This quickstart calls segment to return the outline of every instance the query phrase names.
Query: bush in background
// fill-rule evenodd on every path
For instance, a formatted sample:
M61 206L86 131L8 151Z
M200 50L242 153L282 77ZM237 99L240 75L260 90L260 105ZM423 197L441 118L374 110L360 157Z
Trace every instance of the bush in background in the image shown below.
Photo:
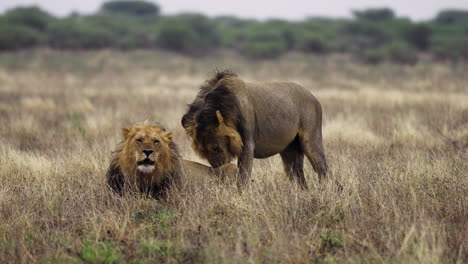
M262 21L225 16L211 18L198 14L182 14L166 16L160 15L160 6L151 2L131 0L132 1L109 1L104 3L96 14L88 15L73 14L64 18L56 18L37 7L22 7L9 10L0 16L0 50L16 50L47 45L52 48L63 49L95 49L114 48L121 49L158 48L195 56L212 55L218 48L228 48L233 49L250 58L259 59L275 58L289 51L298 51L317 54L340 53L348 53L370 63L378 63L382 61L411 64L417 61L417 53L426 53L439 60L454 61L467 60L468 11L458 10L443 10L432 20L421 23L415 23L406 18L398 17L390 8L377 8L353 11L353 19L308 18L301 21L289 21L278 19Z
M3 23L11 25L20 25L32 29L43 32L47 30L48 25L55 19L46 12L38 8L39 7L21 7L12 9L8 11L3 15L4 19Z
M207 17L196 14L185 14L165 19L159 27L157 38L157 45L161 48L193 55L201 55L208 54L218 48L221 42L220 38L215 26Z
M122 14L135 16L139 16L158 15L160 11L159 6L153 3L144 1L132 0L119 0L117 1L109 1L104 3L101 7L101 12L105 14Z
M368 63L375 64L380 63L384 61L402 64L406 64L411 65L417 63L418 60L417 51L412 48L407 43L400 41L390 43L377 48L368 49L363 53L361 57L364 61Z
M17 50L37 46L43 41L43 37L40 33L35 30L25 26L21 25L10 25L0 24L0 51L5 50Z
M51 47L59 49L98 49L112 46L114 42L111 33L104 28L101 28L95 24L89 23L80 19L67 19L58 21L50 25L48 32L48 43Z

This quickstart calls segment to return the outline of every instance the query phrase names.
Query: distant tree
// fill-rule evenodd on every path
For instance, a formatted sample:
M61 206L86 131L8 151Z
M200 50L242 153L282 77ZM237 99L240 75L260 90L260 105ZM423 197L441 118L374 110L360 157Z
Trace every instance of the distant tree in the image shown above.
M404 34L405 39L411 44L415 47L420 50L426 50L428 49L430 45L430 41L432 33L432 30L428 25L424 24L416 24L409 26L406 30Z
M48 25L54 18L46 12L37 7L20 7L16 8L10 10L6 12L4 16L6 23L25 26L33 29L39 31L45 31Z
M431 52L436 60L446 60L457 61L464 60L468 61L468 35L450 35L446 36L442 35L437 35L432 38L431 42Z
M159 27L159 33L157 39L158 47L193 55L202 55L207 53L220 46L220 38L215 26L209 18L199 14L184 14L172 17L163 21Z
M439 24L444 24L448 25L453 24L468 24L468 11L464 10L445 10L440 12L439 12L435 19L435 22Z
M101 7L101 12L109 14L123 14L137 16L158 15L160 11L159 6L153 3L144 1L136 0L116 0L110 1L104 3Z
M0 50L16 50L25 48L29 48L40 44L42 40L42 35L37 31L28 27L21 25L14 25L10 24L8 25L4 24L0 24Z
M327 52L329 48L325 39L324 36L319 33L315 33L309 32L303 34L299 42L298 46L299 50L306 52L322 54Z
M241 43L239 48L241 52L249 57L254 58L265 59L274 58L278 57L287 51L287 43L281 31L276 30L270 27L259 30L258 26L256 30L252 30L246 35L246 39Z
M369 21L353 21L345 24L342 29L343 33L342 38L348 39L347 51L358 52L370 48L375 48L385 44L392 40L392 35L388 29L376 23Z
M88 22L75 19L66 19L54 23L50 25L48 37L48 44L52 47L58 49L97 49L111 47L114 43L113 37L107 30L96 25Z
M353 11L354 16L358 19L368 20L375 21L380 21L391 20L395 18L395 14L393 10L389 8L378 8L374 9L368 9L360 11Z
M178 52L183 52L190 53L192 50L191 44L195 41L197 41L197 36L195 32L193 32L189 25L184 24L172 23L166 23L161 26L157 40L158 46L162 48Z

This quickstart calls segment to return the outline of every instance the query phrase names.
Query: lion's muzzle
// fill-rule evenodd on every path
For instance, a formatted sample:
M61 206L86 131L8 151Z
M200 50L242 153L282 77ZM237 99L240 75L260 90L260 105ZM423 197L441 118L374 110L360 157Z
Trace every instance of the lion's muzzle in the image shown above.
M137 164L140 166L144 165L145 166L151 165L155 165L155 161L147 157L147 158L144 159L138 162Z
M141 151L144 153L145 158L137 162L138 168L138 170L144 173L152 173L155 168L155 163L156 163L153 150L149 150L146 149Z

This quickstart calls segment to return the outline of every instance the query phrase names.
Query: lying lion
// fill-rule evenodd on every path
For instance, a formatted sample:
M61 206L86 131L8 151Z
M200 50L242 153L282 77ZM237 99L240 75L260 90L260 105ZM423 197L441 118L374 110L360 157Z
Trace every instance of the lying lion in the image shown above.
M303 170L303 160L305 155L321 179L327 172L327 164L322 143L322 108L317 99L307 90L295 83L246 83L235 74L229 71L218 72L204 83L195 99L182 119L182 124L192 141L192 147L201 157L207 159L211 165L215 168L227 163L237 156L239 172L238 186L242 187L248 182L251 174L253 158L266 158L279 153L283 161L285 170L292 180L297 180L301 187L307 188Z
M172 140L172 133L168 132L159 124L150 124L146 122L145 123L123 129L124 142L118 146L116 151L112 154L110 166L106 175L108 185L116 192L121 195L127 190L131 190L138 191L150 194L157 198L161 196L165 190L174 185L181 188L181 181L184 176L199 177L203 177L207 175L214 175L218 177L223 177L234 178L237 173L237 168L234 164L230 164L214 169L196 162L180 159L177 146Z

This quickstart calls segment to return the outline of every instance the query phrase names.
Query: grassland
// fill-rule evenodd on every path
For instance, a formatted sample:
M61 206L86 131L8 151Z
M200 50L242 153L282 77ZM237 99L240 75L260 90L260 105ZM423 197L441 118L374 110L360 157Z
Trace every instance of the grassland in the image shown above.
M38 50L0 55L0 263L332 263L466 263L468 259L468 65L424 64L405 66L383 64L375 67L360 65L343 56L319 57L290 54L278 60L258 62L244 60L227 52L208 59L192 59L176 55L145 51L122 53L109 51L78 53ZM304 192L287 180L278 157L255 161L251 187L240 196L233 184L220 184L212 179L186 179L193 188L181 192L178 199L158 201L139 196L116 197L106 188L104 176L111 151L120 139L120 128L145 119L160 121L172 130L185 158L197 160L180 124L180 118L202 82L215 67L229 67L249 81L284 80L297 82L311 90L321 102L324 109L324 140L330 168L329 179L320 184L310 165L305 166L309 190ZM337 191L335 180L340 181L344 188L342 192Z

